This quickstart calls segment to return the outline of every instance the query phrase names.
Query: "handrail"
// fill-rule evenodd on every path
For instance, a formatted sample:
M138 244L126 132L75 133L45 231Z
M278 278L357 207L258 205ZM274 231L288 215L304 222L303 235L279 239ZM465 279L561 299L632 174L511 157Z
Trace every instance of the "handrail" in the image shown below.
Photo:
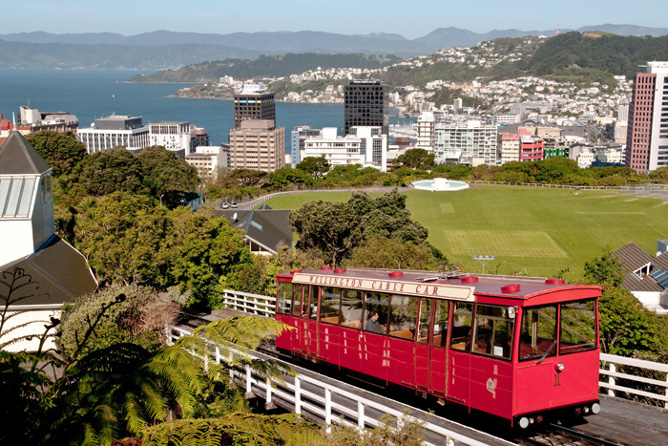
M600 358L601 362L599 384L601 391L607 390L608 395L627 399L629 394L664 403L664 407L668 409L668 364L661 363L601 353ZM247 312L273 318L276 299L275 297L246 293L230 290L224 290L224 304L228 307ZM621 365L663 374L664 380L643 377L634 374L617 372L617 366ZM615 379L623 379L631 381L665 388L664 393L656 393L619 385Z
M459 444L474 446L485 446L490 444L451 430L430 422L429 418L434 419L438 416L413 408L410 410L419 416L408 415L405 411L397 410L396 407L408 407L390 399L392 406L366 399L363 394L352 393L343 389L344 385L329 384L316 378L299 373L299 368L293 365L274 358L269 359L282 363L296 372L291 384L286 376L283 382L273 380L266 380L254 374L250 367L230 369L230 376L240 382L249 397L255 395L253 389L264 393L266 407L274 407L276 397L290 403L294 408L295 413L302 414L306 408L309 413L316 415L328 425L335 423L362 428L366 426L376 427L381 424L380 418L370 417L367 409L372 409L382 414L389 414L399 422L412 421L419 422L423 430L441 437L446 445ZM171 343L179 337L190 334L191 330L171 325L168 329L168 342ZM477 437L486 436L496 444L503 445L510 445L514 444L479 431L475 431ZM269 358L256 352L246 352L245 355L257 359L264 360ZM302 389L303 383L307 383L323 393L315 393ZM213 345L215 353L211 356L218 365L222 361L217 348ZM458 423L447 420L452 424L467 430L473 430ZM344 419L341 414L357 421L357 425ZM345 400L348 405L333 401L333 397L340 401ZM425 441L427 446L437 446L433 443ZM327 378L335 383L339 381Z

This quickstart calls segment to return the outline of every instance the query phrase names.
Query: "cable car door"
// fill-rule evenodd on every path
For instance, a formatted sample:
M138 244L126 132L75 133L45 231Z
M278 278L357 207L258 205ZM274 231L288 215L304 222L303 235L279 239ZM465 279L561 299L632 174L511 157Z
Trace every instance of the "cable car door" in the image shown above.
M451 399L469 405L470 381L470 351L473 305L472 303L454 302L451 320L448 352L447 383L447 396Z

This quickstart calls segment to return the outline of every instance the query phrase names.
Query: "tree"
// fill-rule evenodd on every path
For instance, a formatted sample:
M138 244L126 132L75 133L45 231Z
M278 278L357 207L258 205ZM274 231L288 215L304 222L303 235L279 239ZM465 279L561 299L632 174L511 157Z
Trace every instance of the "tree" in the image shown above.
M173 283L169 266L170 262L174 255L172 248L173 236L173 225L166 209L155 207L152 199L145 196L117 192L100 198L84 200L78 208L75 242L77 247L87 258L90 265L102 281L108 282L145 284L160 287Z
M143 185L144 174L140 160L123 147L118 147L89 155L84 159L81 179L88 194L96 196L103 196L118 191L141 194L147 193L149 189Z
M66 304L61 317L60 336L58 340L59 349L63 357L72 360L77 358L73 355L84 356L91 351L103 349L117 343L134 343L152 352L165 345L164 327L174 322L178 310L176 304L158 300L158 293L152 288L133 285L121 287L111 287L80 297L73 303ZM95 320L101 312L101 307L110 306L104 313L104 318L98 321ZM126 297L120 302L116 302L117 297L121 295ZM91 327L95 329L86 337L88 331Z
M171 212L173 227L170 244L175 247L174 254L170 268L175 280L183 289L191 290L192 294L187 306L199 309L216 308L220 305L221 289L219 283L225 283L225 276L231 273L236 267L250 263L251 254L244 244L240 231L232 228L224 217L214 217L212 209L202 209L195 213L185 208L180 208Z
M307 173L299 169L295 169L288 167L283 167L269 174L269 181L266 185L273 187L279 187L292 185L302 183L312 183L312 178Z
M402 166L410 167L412 169L431 170L435 163L434 164L435 155L423 149L416 148L407 150L405 153L397 157L396 161Z
M322 178L329 171L330 167L329 162L323 157L305 157L301 162L297 164L296 168L301 170L309 174L314 179Z
M299 209L292 211L289 215L289 220L294 230L298 234L299 240L297 244L297 249L309 250L313 249L320 252L331 261L331 266L336 266L341 259L361 240L362 234L355 216L350 214L350 206L346 203L336 203L320 201L307 203Z
M299 238L296 248L304 250L315 250L331 261L331 265L335 266L349 255L360 242L374 238L388 238L400 241L420 244L425 242L428 234L424 227L410 219L410 213L406 208L406 197L394 191L374 199L365 193L354 192L346 203L335 203L319 201L306 203L302 208L292 211L289 217L290 222Z
M585 262L584 269L585 278L594 283L603 286L610 285L618 288L623 282L624 276L624 272L622 264L620 260L613 256L609 249L606 248L603 252L601 256L596 258L589 262Z
M71 132L61 133L50 131L42 131L26 135L26 139L48 163L52 168L53 174L57 176L71 174L74 168L83 160L86 153L85 145L77 140L75 135Z
M379 268L385 268L403 270L429 270L436 271L438 266L442 264L447 263L447 259L438 258L432 251L427 243L417 244L410 242L404 242L396 239L382 238L371 238L363 242L352 251L350 258L345 261L345 266L356 267Z
M141 164L143 175L142 183L149 189L150 193L153 197L157 198L164 194L177 191L184 192L190 192L194 190L200 182L196 169L161 146L154 146L143 149L137 157Z

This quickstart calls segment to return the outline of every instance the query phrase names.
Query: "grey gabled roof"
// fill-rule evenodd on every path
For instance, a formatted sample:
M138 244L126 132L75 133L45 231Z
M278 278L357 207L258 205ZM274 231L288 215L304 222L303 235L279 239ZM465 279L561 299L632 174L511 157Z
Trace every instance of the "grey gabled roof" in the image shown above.
M0 148L0 175L39 175L48 171L51 167L26 139L17 131L12 131L4 143Z
M0 267L0 286L2 295L6 297L10 284L14 283L16 291L13 293L12 300L17 297L22 298L11 307L33 308L59 306L65 303L73 301L79 296L93 292L97 287L97 283L83 255L70 245L58 237L54 236L36 252L28 256Z
M651 255L633 243L630 243L614 252L613 255L622 262L623 266L626 270L622 286L631 291L663 292L664 288L660 286L654 278L649 275L642 279L636 276L633 272L650 263L653 265L652 271L660 269L668 271L668 254L663 254L657 257Z
M232 227L244 230L247 238L256 243L261 245L274 252L277 252L278 246L282 244L292 246L293 234L288 220L289 210L276 210L270 209L240 210L235 209L225 210L216 210L215 216L224 216L228 221ZM234 217L236 213L236 220Z

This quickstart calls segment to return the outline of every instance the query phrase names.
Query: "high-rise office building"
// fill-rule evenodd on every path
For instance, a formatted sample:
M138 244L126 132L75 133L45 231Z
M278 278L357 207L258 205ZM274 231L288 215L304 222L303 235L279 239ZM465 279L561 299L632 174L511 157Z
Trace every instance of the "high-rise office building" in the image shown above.
M239 129L242 121L247 120L269 120L273 121L275 127L275 107L274 94L267 92L264 84L244 84L242 91L234 95L234 128Z
M646 173L668 165L668 62L660 62L655 61L647 63L647 73L637 73L634 78L632 103L630 102L625 160L625 165L632 168L640 173Z
M379 81L353 81L344 87L344 134L349 134L351 127L364 126L374 126L381 127L383 134L389 135L389 97L388 86L383 84Z
M284 166L285 154L285 128L276 128L273 120L262 120L252 119L242 121L239 128L230 130L229 137L229 167L236 169L244 168L272 172Z

